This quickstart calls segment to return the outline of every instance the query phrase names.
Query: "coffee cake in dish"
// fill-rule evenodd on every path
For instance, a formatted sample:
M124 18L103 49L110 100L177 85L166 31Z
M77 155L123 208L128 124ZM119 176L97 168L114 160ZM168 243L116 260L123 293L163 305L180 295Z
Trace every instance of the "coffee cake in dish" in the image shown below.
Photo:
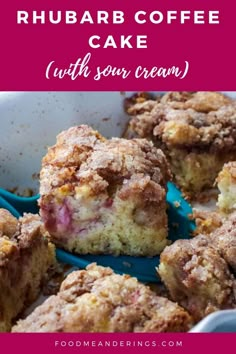
M129 138L134 137L146 138L152 140L156 146L162 148L170 162L171 168L176 182L186 194L193 196L207 188L212 187L216 177L225 162L236 159L236 102L220 93L214 92L169 92L160 97L155 100L149 100L131 105L127 105L127 112L132 116L125 136Z
M204 234L205 235L210 234L221 226L225 221L225 217L218 210L212 211L208 209L212 208L208 205L208 206L205 210L193 209L193 212L190 218L192 220L194 220L196 226L194 230L191 235L194 237L195 236L200 234ZM214 202L215 204L215 199Z
M218 202L217 204L220 210L224 213L230 213L236 210L236 163L235 161L225 164L223 167L217 178L217 185L220 192L219 196L218 197Z
M158 296L146 286L138 282L136 278L133 278L127 275L119 275L114 273L111 269L91 264L84 270L72 272L64 281L57 295L49 298L30 315L24 320L20 320L14 328L13 326L13 332L178 332L187 331L192 326L192 320L188 313L178 305L163 297Z
M236 234L235 230L236 222L236 215L233 215L228 221L224 222L222 226L209 235L199 235L190 240L178 240L173 245L166 247L161 256L158 272L170 293L172 300L176 301L191 313L196 322L215 310L236 308L236 281L235 277L236 273Z
M214 231L211 235L211 241L214 246L227 263L229 265L230 269L234 274L235 277L236 275L236 213L234 212L222 225L221 227Z
M44 234L43 226L38 215L26 214L18 220L14 217L5 209L0 209L0 332L10 331L12 323L27 305L31 304L39 294L41 286L46 279L49 268L55 264L55 255L54 246L48 242Z
M166 187L166 183L170 178L170 171L164 154L145 139L138 139L130 140L115 138L108 140L86 125L73 127L58 135L56 145L50 148L42 163L42 169L40 175L40 212L46 228L50 234L54 243L58 246L70 251L80 254L122 254L136 256L153 256L159 254L167 243Z

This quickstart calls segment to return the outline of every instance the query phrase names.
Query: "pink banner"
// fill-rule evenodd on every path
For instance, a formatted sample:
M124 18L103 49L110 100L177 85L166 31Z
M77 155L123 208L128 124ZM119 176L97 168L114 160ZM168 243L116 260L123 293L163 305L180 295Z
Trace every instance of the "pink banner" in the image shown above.
M58 353L73 353L77 352L84 353L122 353L147 353L192 354L198 354L207 352L217 354L227 353L228 354L235 352L235 334L127 334L95 334L83 334L76 334L1 334L1 352L12 354L18 352L26 354Z
M73 0L2 0L0 6L1 46L0 91L154 91L177 90L215 90L232 91L236 89L236 76L235 65L236 61L235 40L236 27L235 14L236 4L231 0L137 0L133 1L123 0L89 0L85 1ZM0 334L1 344L1 353L8 354L19 352L24 354L61 353L79 352L84 353L139 353L143 352L156 353L190 354L207 352L215 354L225 352L230 353L235 351L235 334L94 334Z
M0 90L103 90L200 90L234 90L236 74L234 69L236 56L234 45L235 25L235 6L233 1L207 0L190 1L186 0L138 0L134 1L120 0L85 1L71 0L12 0L7 2L2 1L0 6L1 46L1 74Z

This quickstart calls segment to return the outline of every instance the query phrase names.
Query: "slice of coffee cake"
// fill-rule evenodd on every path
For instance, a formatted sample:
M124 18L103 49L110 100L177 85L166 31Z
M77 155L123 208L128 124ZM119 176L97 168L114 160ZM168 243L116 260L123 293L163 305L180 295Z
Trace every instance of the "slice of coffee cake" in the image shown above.
M55 255L54 246L50 243L44 235L43 227L38 215L26 214L18 220L14 217L5 209L0 209L0 332L10 331L12 323L26 306L32 303L38 295L44 280L47 276L47 272L51 266L55 265Z

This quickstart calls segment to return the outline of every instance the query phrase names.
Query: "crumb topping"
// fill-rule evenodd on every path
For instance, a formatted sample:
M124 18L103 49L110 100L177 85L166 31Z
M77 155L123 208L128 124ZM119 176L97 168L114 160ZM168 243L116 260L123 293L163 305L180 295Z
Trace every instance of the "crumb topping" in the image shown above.
M135 116L131 119L128 131L132 131L142 138L148 138L166 145L168 147L184 148L209 149L212 151L225 150L236 150L236 102L220 93L214 92L168 92L158 101L151 100L136 104L128 109L128 113Z
M221 254L220 250L215 241L209 236L200 235L190 240L177 240L173 245L166 247L161 256L161 260L159 268L159 273L170 293L172 299L188 310L193 316L196 321L198 321L210 313L222 309L236 308L236 298L235 293L236 285L236 281L228 266L228 262Z
M188 313L177 304L172 302L165 298L157 296L150 288L138 282L136 278L131 277L127 275L120 275L116 274L109 268L100 267L92 264L84 270L72 272L62 283L59 293L55 296L50 297L27 318L19 322L13 329L14 332L99 332L177 332L187 331L192 326L192 320Z
M56 188L63 186L67 193L69 190L73 194L77 185L85 183L90 186L90 191L96 195L105 191L112 193L113 189L121 188L124 184L124 190L127 190L128 183L132 176L136 176L136 180L147 177L151 182L159 184L165 189L166 182L170 179L170 171L165 157L161 150L155 148L152 143L144 139L138 139L130 140L115 138L107 140L87 126L83 125L78 127L73 127L59 135L55 146L49 148L48 153L43 160L43 167L41 171L41 179L40 194L42 195L50 193ZM121 191L124 197L125 191Z
M230 161L232 162L225 163L222 170L219 174L216 181L218 184L226 175L230 176L230 180L234 183L236 182L236 161Z
M35 243L42 243L42 232L45 232L41 221L39 215L26 214L18 220L8 211L4 209L0 209L0 266L6 265L11 259L15 257L19 257L22 249L29 248Z

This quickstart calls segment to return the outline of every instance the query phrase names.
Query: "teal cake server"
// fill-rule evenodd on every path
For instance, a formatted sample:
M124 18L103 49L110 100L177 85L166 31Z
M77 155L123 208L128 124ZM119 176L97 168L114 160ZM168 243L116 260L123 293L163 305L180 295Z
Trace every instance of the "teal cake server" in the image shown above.
M16 217L18 217L24 213L24 212L37 213L39 212L37 200L38 202L39 195L36 195L32 197L22 197L12 193L4 189L0 188L0 207L7 209Z
M159 255L151 258L145 257L117 256L105 255L78 255L67 252L62 249L57 249L56 253L58 261L64 263L80 268L84 268L93 261L100 265L109 266L114 269L114 271L121 274L126 273L136 277L141 281L146 282L158 282L160 281L157 276L156 269L159 263ZM195 228L195 222L188 217L192 213L192 209L190 205L183 197L180 191L174 184L169 182L167 195L169 236L168 237L172 242L180 238L188 239ZM31 197L20 197L3 189L0 189L0 207L7 209L16 217L20 217L25 212L38 213L38 208L37 202L39 195Z

